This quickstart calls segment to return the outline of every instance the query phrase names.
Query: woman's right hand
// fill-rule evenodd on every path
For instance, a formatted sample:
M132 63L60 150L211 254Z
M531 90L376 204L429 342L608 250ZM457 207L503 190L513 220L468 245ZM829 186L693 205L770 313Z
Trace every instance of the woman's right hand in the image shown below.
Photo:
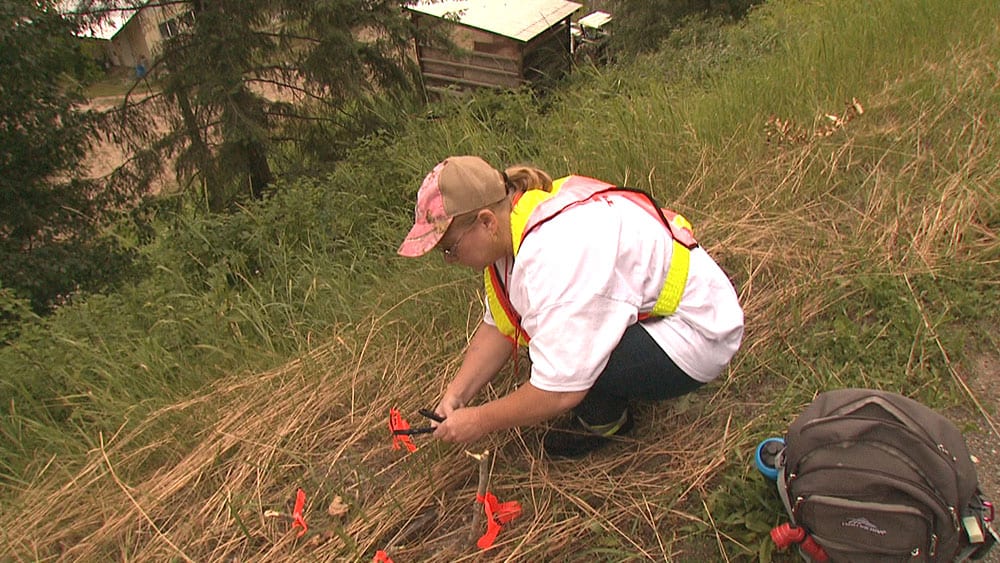
M466 405L459 398L446 393L435 408L435 412L445 418L451 415L453 411L464 407Z

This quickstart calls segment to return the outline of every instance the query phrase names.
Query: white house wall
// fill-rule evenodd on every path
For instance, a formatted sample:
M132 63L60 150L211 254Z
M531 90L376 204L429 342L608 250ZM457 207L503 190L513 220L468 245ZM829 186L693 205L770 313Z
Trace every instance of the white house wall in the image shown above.
M159 45L164 39L159 28L160 24L180 15L185 11L182 5L155 6L144 8L135 13L116 34L112 37L108 53L113 65L133 67L144 59L150 64L159 55Z

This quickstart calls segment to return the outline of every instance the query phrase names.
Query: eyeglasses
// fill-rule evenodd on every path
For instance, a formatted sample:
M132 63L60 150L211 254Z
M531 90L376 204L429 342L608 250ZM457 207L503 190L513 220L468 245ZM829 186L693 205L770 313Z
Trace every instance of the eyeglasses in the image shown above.
M468 226L456 240L448 247L441 249L446 259L449 258L455 257L459 245L467 233L471 230L475 223L473 223Z

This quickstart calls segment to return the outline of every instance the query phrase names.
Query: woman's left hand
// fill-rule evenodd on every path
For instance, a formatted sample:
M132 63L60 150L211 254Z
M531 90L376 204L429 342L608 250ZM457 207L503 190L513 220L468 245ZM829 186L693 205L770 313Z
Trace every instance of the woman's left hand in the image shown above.
M446 442L459 443L470 443L478 440L486 434L487 430L483 425L483 421L481 416L480 407L466 407L452 410L444 422L438 424L433 436Z

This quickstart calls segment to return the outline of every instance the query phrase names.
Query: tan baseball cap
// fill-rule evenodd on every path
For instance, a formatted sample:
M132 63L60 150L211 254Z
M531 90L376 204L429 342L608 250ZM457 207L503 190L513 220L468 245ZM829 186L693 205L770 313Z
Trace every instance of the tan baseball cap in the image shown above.
M414 257L424 255L436 246L456 216L487 207L506 197L506 188L503 174L477 156L452 156L439 163L425 178L417 194L414 225L397 251L401 256Z

